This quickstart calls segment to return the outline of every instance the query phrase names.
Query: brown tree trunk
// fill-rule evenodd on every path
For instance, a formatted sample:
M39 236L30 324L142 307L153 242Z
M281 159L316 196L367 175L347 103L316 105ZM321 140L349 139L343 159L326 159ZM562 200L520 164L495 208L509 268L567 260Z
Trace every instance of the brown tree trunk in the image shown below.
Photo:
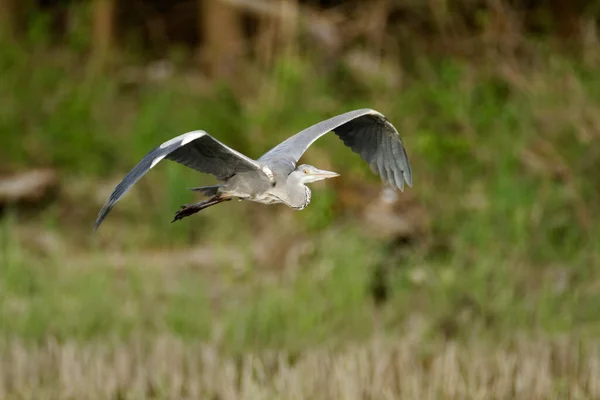
M365 22L367 25L367 33L370 43L370 47L378 56L383 52L385 33L387 26L389 15L391 11L391 5L390 0L377 0L367 4L371 11L364 10L366 15Z
M92 49L92 63L95 68L101 68L105 67L110 58L113 49L115 4L116 0L94 0L92 7L93 28Z
M579 37L581 26L581 16L583 9L583 3L579 0L552 0L552 10L558 37L563 40L568 41Z
M255 42L255 50L259 61L263 67L270 68L279 55L290 56L295 55L299 15L299 7L298 0L277 0L269 3L271 12L260 15L259 33Z
M9 37L12 37L15 32L15 23L16 5L15 0L0 0L0 33Z
M243 47L243 37L239 12L235 7L224 1L218 0L200 0L200 34L203 39L202 59L207 67L210 76L218 78L228 78L233 76L239 68L239 62Z

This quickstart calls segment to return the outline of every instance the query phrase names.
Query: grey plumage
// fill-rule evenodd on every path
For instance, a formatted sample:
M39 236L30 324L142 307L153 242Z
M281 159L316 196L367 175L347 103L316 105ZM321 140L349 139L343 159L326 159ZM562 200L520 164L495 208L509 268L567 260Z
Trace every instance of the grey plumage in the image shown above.
M144 175L159 162L165 158L176 162L198 171L212 174L218 179L224 181L239 172L260 171L260 164L223 144L203 131L199 130L186 133L169 140L151 151L128 173L115 189L99 213L95 225L96 230L119 199Z
M381 113L371 109L361 109L348 112L328 119L310 127L289 138L266 153L258 160L269 164L270 160L279 163L284 159L292 170L299 159L312 143L325 134L332 131L349 147L371 166L374 173L379 173L385 182L396 188L403 189L405 180L410 187L412 183L412 172L404 146L396 129Z
M412 187L412 172L406 152L397 130L381 113L371 109L360 109L339 115L316 124L287 139L256 160L250 158L230 148L203 131L192 131L169 140L147 154L124 178L115 189L99 213L95 225L95 230L121 197L145 174L163 159L174 161L201 172L213 174L222 184L191 189L212 197L208 200L192 205L185 205L175 216L174 221L221 202L237 198L268 204L283 203L294 209L304 209L310 202L310 189L304 184L339 175L332 172L320 170L308 165L296 166L297 162L312 143L325 134L332 131L353 151L369 164L374 173L378 173L384 181L393 188L403 189L405 183Z

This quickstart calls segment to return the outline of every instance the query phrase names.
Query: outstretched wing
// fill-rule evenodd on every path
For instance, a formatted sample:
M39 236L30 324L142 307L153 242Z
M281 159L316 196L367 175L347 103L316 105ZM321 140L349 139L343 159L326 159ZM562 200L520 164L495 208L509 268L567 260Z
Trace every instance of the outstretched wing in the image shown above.
M100 211L95 224L96 229L120 198L143 176L161 160L166 159L177 162L200 172L212 174L219 180L225 180L237 173L260 169L260 164L246 156L230 148L209 135L205 131L199 130L186 133L176 137L162 144L147 154L123 179L117 186Z
M328 132L333 131L343 142L368 163L374 173L379 173L382 179L393 187L403 190L405 182L412 187L412 176L411 167L404 147L398 132L390 122L380 113L371 109L361 109L342 114L316 124L289 138L262 156L258 161L265 162L274 162L295 165L303 154L313 142Z

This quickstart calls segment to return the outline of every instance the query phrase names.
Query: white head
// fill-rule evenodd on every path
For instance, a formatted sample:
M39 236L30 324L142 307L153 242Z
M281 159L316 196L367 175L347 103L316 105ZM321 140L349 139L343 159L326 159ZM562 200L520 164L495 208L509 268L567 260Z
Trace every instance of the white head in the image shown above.
M320 170L310 165L303 164L297 167L290 175L296 178L303 184L309 183L321 180L336 177L340 175L334 172L324 170Z

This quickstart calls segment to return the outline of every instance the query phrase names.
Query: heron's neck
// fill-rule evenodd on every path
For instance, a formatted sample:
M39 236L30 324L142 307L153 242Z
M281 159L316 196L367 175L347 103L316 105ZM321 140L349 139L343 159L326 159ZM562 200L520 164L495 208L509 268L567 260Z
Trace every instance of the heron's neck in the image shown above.
M283 187L281 197L287 205L296 210L301 210L305 208L309 205L311 198L311 190L302 181L303 176L297 172L293 172L288 177Z
M310 204L311 200L311 191L309 187L305 185L303 185L304 189L304 201L301 205L296 205L291 206L296 210L302 210L304 209Z

